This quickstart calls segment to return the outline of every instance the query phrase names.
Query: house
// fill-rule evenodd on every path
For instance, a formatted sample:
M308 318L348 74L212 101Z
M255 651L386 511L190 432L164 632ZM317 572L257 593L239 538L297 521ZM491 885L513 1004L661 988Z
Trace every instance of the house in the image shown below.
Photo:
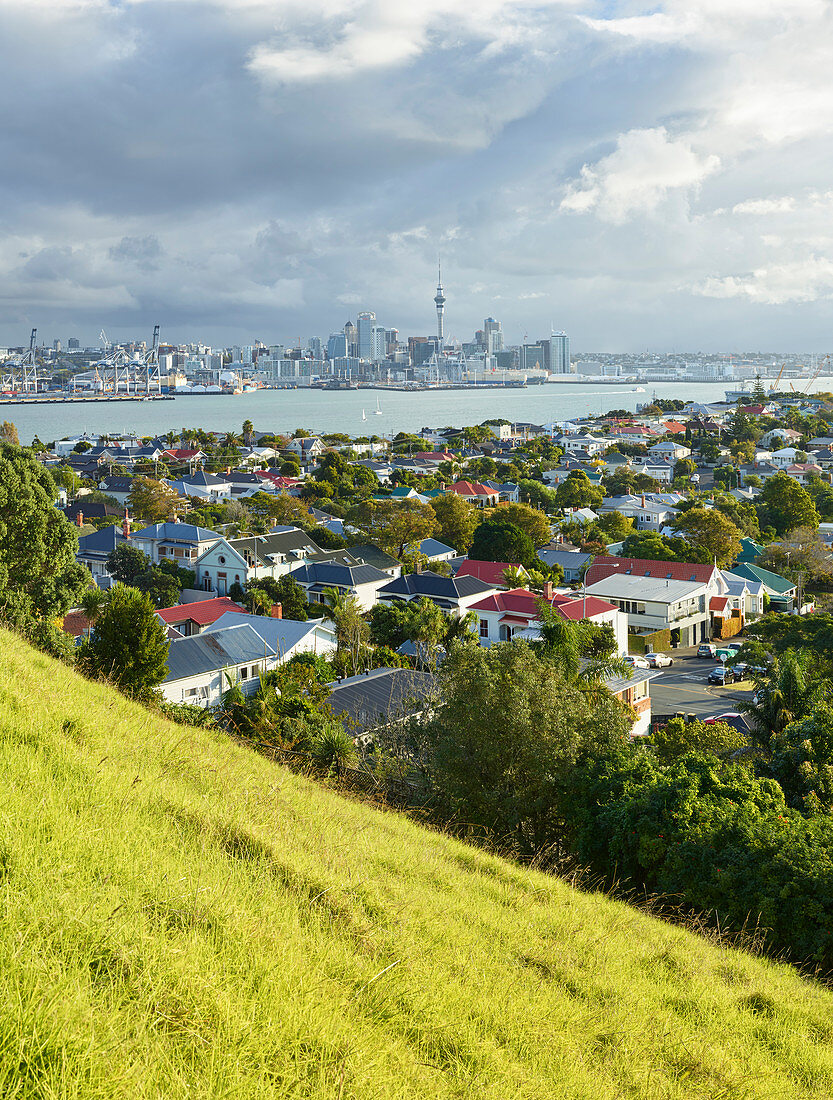
M495 587L472 576L452 577L443 577L429 571L404 575L381 588L378 593L379 602L389 604L401 602L410 602L424 597L429 599L450 615L462 616L473 604L496 591Z
M806 485L813 478L822 478L829 481L830 477L830 472L824 472L819 464L807 462L808 463L795 463L786 467L785 471L792 479L797 481L800 485Z
M84 502L84 497L80 497L72 503L62 506L59 510L74 524L79 527L83 527L85 523L97 522L107 520L121 520L123 513L123 509L106 503L95 501Z
M605 498L595 511L602 513L617 511L634 521L634 528L639 531L646 530L659 532L678 516L672 504L666 503L661 494L644 494L640 495L628 495L609 498Z
M478 482L460 480L448 487L445 491L457 494L479 507L489 507L494 506L499 502L500 494L498 487L492 488Z
M429 538L420 542L419 551L429 562L437 562L448 561L457 556L457 550L449 546L434 538Z
M614 676L603 678L604 685L610 692L633 710L635 715L630 732L630 738L645 736L650 733L652 708L650 693L650 681L660 676L660 672L635 667L628 675L622 677Z
M770 448L780 446L795 446L801 443L802 436L800 432L787 428L773 428L764 434L758 441L758 445L764 448Z
M771 457L771 463L778 468L782 469L794 465L805 453L792 446L787 446L772 452Z
M114 549L128 540L129 536L123 529L115 526L108 526L101 529L79 537L76 558L79 564L86 566L92 575L95 582L101 588L109 588L112 582L107 565L107 558Z
M711 624L709 601L711 597L707 584L697 580L677 580L633 573L613 572L586 586L586 594L599 597L618 607L627 616L628 632L635 635L650 635L661 630L670 630L672 646L693 646L711 638ZM588 571L588 578L593 572L595 564ZM664 562L657 564L670 565L675 564Z
M659 460L649 461L642 459L634 459L631 469L635 475L643 474L662 484L671 484L674 478L674 460Z
M341 551L324 552L305 531L286 525L266 535L249 536L236 539L217 538L193 565L197 574L197 588L223 596L234 583L244 585L249 581L266 578L277 579L313 560L330 558L335 554L345 554Z
M312 436L301 438L295 438L289 441L285 449L306 463L325 454L326 448L322 440L316 436Z
M194 448L170 448L163 451L161 457L172 465L188 464L192 466L204 462L207 457L206 453L200 449Z
M168 482L169 486L181 497L193 497L202 501L211 502L229 499L232 495L232 487L229 481L214 474L199 470L192 474Z
M733 576L761 583L768 598L771 610L791 612L795 609L795 603L797 595L797 587L791 582L769 570L760 567L748 562L737 562L730 571Z
M764 613L764 587L762 582L738 576L727 570L721 570L721 575L726 585L726 594L729 599L729 607L733 610L738 610L744 623L757 618ZM713 601L720 597L712 597Z
M156 614L166 626L173 627L182 637L189 637L200 633L211 626L228 611L237 611L243 613L243 607L227 597L219 597L157 610Z
M587 620L595 623L610 625L614 635L617 654L625 654L628 646L626 618L615 605L602 599L574 593L555 592L551 586L546 586L543 597L527 589L518 588L494 593L471 605L471 609L478 617L477 635L481 646L487 647L505 641L509 641L518 635L533 639L539 636L541 602L548 603L557 614L569 621Z
M167 560L173 561L178 565L191 568L205 551L220 540L221 536L212 530L176 521L168 521L161 523L153 524L137 531L131 536L133 543L147 555L154 564Z
M581 580L587 566L592 560L592 555L583 551L566 549L560 544L551 544L537 550L537 557L548 567L558 566L563 570L565 583L573 583Z
M207 629L207 633L221 632L228 628L247 623L251 624L275 656L275 665L281 665L300 653L311 653L328 656L337 650L337 640L334 625L322 619L311 619L303 622L276 616L247 615L244 611L228 610Z
M676 441L663 441L652 445L648 450L649 455L654 458L674 462L687 457L691 456L691 449L684 445Z
M404 668L380 668L331 683L328 703L335 718L342 722L348 731L361 746L366 747L372 743L372 732L382 727L419 714L424 710L426 701L436 694L437 686L435 676L430 672Z
M383 551L372 543L352 545L349 549L350 555L359 563L372 566L386 573L392 578L399 578L402 574L402 566L397 558Z
M171 703L186 703L208 707L217 706L230 685L239 684L244 693L251 694L258 686L260 673L271 670L276 664L276 652L251 624L255 617L244 615L246 622L171 641L167 660L168 672L160 687L165 698Z
M392 581L387 573L370 565L358 564L354 565L340 564L331 561L307 563L293 572L293 579L306 590L308 602L325 603L324 593L326 589L331 588L356 600L362 611L368 611L377 601L378 594L389 584L399 584L402 578Z
M504 575L507 570L517 570L524 579L528 577L527 570L519 563L480 561L465 558L454 571L454 577L472 576L496 588L510 588Z
M562 435L555 440L563 448L565 452L570 454L581 451L591 456L604 452L610 445L610 439L598 437L582 433L570 435Z
M498 496L498 503L517 503L520 499L520 490L518 484L511 482L504 482L500 483L490 480L485 480L482 484L488 489L497 492Z
M126 504L133 487L133 478L124 476L110 475L102 479L98 484L99 489L122 505Z

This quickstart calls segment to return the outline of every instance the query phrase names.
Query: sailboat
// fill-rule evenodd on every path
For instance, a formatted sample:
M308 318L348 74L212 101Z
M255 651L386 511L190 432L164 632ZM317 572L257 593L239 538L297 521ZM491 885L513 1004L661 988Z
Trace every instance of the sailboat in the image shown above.
M362 408L362 421L367 421L366 411Z
M377 406L375 412L376 415L381 415L382 411L380 405L380 400L378 396L377 397Z

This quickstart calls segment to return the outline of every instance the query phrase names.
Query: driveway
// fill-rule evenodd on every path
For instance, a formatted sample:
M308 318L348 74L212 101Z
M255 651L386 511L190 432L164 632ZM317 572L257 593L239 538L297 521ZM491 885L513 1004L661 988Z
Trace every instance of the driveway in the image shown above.
M737 701L751 698L752 690L738 690L735 684L722 687L707 684L708 673L719 663L709 659L698 659L689 652L678 650L671 652L675 663L649 683L653 714L692 713L701 718L736 710Z

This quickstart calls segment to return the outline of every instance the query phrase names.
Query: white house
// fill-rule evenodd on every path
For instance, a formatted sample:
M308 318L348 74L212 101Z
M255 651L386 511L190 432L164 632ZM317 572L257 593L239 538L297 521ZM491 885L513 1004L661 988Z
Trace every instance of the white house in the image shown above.
M598 624L606 624L611 627L616 643L616 653L622 655L628 652L627 617L612 603L596 597L562 592L543 597L526 589L511 589L494 593L470 606L478 618L477 632L480 644L487 648L496 643L510 640L518 634L533 638L541 624L539 605L543 598L561 618L571 621L588 620Z
M249 615L244 612L229 610L203 633L213 633L246 623L251 624L275 655L275 662L278 666L303 652L326 656L337 651L337 641L334 625L322 619L312 619L303 622L280 617L258 616Z
M196 560L197 588L224 596L234 582L244 586L247 581L265 578L276 579L299 568L314 558L322 556L329 557L335 552L326 555L308 534L295 527L282 527L269 534L229 540L221 538Z
M215 502L232 498L232 483L222 477L198 469L192 474L168 482L169 486L179 495L185 497L193 497L203 501Z
M430 600L449 615L460 617L479 600L496 591L493 586L473 576L444 577L429 571L404 575L379 589L377 601L391 605L397 603L416 601L424 597Z
M332 561L307 563L293 572L293 579L306 590L308 602L325 603L325 591L330 587L340 593L354 598L362 611L369 611L377 601L379 591L392 581L389 574L372 566L361 564L357 565L341 564Z
M656 499L647 493L640 496L634 495L606 498L596 510L601 513L619 511L623 515L632 519L636 530L660 531L679 515L671 505Z
M656 459L661 459L674 462L681 459L691 456L691 449L683 444L676 441L662 441L651 446L648 450L649 455Z
M191 568L198 558L211 546L220 540L221 536L214 531L189 524L175 521L168 521L143 528L131 535L130 541L145 553L155 565L168 559L183 567Z
M275 668L276 653L252 625L253 616L242 615L247 622L170 641L168 657L168 673L160 688L165 698L172 703L187 703L208 707L217 706L229 685L238 683L247 695L257 689L259 673Z
M622 573L614 573L586 587L587 594L599 597L618 607L627 617L629 633L643 635L666 629L671 630L671 645L692 646L709 639L711 628L708 588L703 582L666 579Z

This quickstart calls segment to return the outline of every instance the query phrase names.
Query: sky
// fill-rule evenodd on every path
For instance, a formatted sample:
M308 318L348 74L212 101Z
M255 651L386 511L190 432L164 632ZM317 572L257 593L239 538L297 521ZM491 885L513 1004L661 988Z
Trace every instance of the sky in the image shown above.
M0 0L0 345L27 344L32 325L45 343L74 336L93 344L104 327L111 339L149 338L156 322L168 341L293 343L337 330L364 308L404 335L433 333L437 256L442 256L447 336L469 340L487 315L501 319L508 343L543 337L552 327L569 331L574 351L833 351L833 8L827 0L441 0Z

